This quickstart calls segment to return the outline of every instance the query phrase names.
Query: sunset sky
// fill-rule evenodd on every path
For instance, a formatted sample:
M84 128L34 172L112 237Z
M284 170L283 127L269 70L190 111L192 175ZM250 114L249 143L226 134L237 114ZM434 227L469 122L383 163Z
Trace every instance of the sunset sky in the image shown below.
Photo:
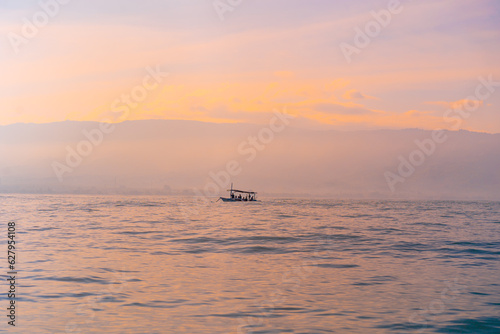
M244 0L236 5L215 6L213 0L153 0L143 1L123 0L89 1L73 0L55 9L47 24L42 23L33 36L26 36L27 23L44 17L39 1L7 1L0 2L0 125L22 122L42 123L69 120L95 120L180 119L216 122L239 122L262 123L267 121L272 110L286 108L287 112L297 116L297 126L322 129L441 128L457 129L443 116L449 108L472 108L470 115L461 122L459 128L492 133L500 132L500 18L500 2L495 0L401 1L398 12L390 16L390 22L348 61L340 49L343 42L355 46L356 29L365 30L366 25L376 21L370 12L388 11L390 1L272 0ZM122 99L123 94L140 93L143 82L153 68L169 74L157 82L151 81L143 99L126 104ZM483 101L477 94L480 77L499 82ZM481 87L482 96L489 92L487 87ZM448 117L460 115L449 111Z

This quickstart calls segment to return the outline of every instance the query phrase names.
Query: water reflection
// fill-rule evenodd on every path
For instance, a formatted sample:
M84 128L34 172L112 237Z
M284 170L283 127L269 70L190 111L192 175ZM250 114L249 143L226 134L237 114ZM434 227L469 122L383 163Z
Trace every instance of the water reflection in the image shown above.
M190 204L191 199L172 197L52 196L17 195L2 197L2 216L17 220L20 244L19 332L42 333L68 332L85 333L328 333L446 332L456 330L466 333L479 333L478 328L494 331L498 329L498 264L500 204L484 202L394 202L372 201L284 200L268 199L258 203L215 203L187 221L178 208Z

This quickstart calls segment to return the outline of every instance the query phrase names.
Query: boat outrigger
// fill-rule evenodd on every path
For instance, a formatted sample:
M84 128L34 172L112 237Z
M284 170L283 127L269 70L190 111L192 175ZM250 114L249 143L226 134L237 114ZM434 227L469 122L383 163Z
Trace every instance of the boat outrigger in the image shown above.
M257 193L252 191L246 191L233 189L233 185L231 182L231 189L226 190L230 192L230 196L229 198L225 197L221 197L218 199L224 202L248 201L257 201L256 196Z

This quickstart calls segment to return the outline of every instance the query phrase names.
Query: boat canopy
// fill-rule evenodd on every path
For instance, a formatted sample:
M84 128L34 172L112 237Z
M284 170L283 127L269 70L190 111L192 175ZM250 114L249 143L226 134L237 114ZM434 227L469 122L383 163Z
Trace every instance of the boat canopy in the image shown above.
M228 191L240 193L253 194L257 194L257 192L249 191L245 191L233 189L228 189L230 190L226 190Z

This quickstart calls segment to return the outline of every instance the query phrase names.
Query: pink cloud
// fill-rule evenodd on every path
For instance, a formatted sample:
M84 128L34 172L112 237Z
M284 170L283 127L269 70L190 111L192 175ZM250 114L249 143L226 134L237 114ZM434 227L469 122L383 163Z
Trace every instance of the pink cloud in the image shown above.
M379 98L367 95L366 95L362 93L357 90L353 89L346 92L343 96L343 98L348 100L357 99L377 99Z
M462 99L455 101L451 102L443 101L434 101L424 102L427 104L440 106L445 108L458 109L464 109L464 107L471 107L476 108L481 106L485 103L481 100Z

